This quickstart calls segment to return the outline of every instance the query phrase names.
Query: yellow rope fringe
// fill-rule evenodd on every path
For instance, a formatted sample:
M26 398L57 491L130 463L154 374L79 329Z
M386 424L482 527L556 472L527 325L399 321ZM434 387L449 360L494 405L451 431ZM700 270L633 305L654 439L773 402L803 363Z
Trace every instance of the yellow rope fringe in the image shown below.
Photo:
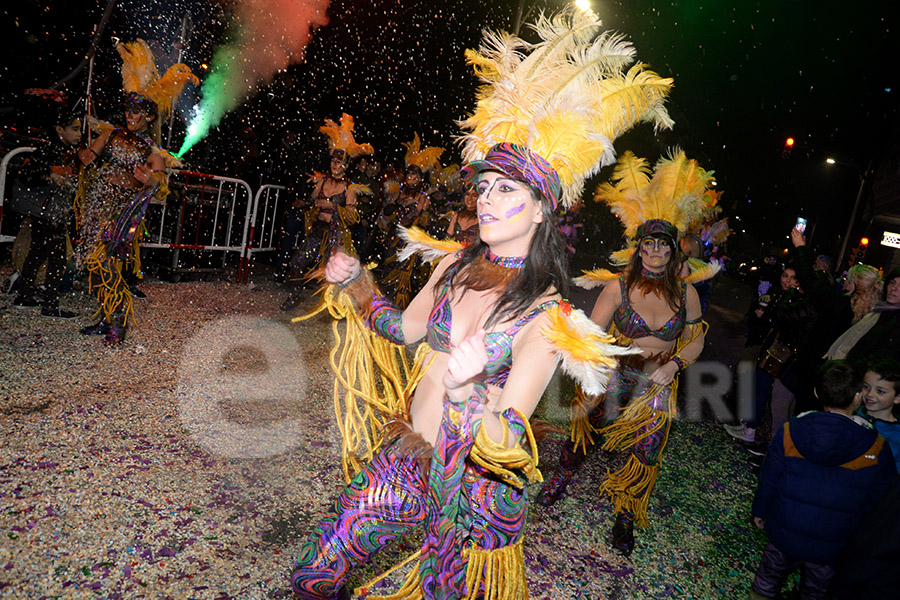
M639 527L646 527L650 524L647 519L647 512L651 493L655 485L659 467L645 465L632 455L628 459L625 465L615 473L607 472L606 477L600 487L601 494L607 494L613 502L615 515L626 511L634 514L635 524Z
M294 323L305 320L326 311L335 320L331 327L336 341L328 357L335 376L333 399L337 423L342 435L342 464L345 480L348 484L365 462L371 460L383 440L382 429L387 422L398 419L408 420L408 402L426 370L427 345L420 345L411 366L404 347L392 343L368 330L360 316L356 313L350 297L336 286L328 285L322 292L322 302L308 314L293 319ZM346 321L343 336L339 324L340 320Z
M132 297L123 278L124 261L116 257L108 258L106 244L99 243L95 248L93 252L87 260L85 265L89 275L89 292L95 292L100 305L93 317L103 314L107 321L111 321L115 312L124 312L126 322L130 321L135 323ZM100 280L95 282L95 277Z
M574 398L570 407L570 413L571 427L570 438L574 445L574 451L578 451L579 445L582 449L587 454L587 446L594 444L593 434L598 432L599 430L591 424L588 417L591 410L601 400L598 397L587 395L583 390L580 385L576 385L576 393Z
M523 419L525 426L524 434L529 444L530 454L524 450L518 440L513 447L509 447L510 428L506 420L501 417L503 432L502 442L498 444L486 433L484 425L478 428L469 457L473 463L486 469L512 487L522 489L524 484L519 473L523 473L529 482L543 482L542 472L537 467L539 458L537 444L529 423Z
M388 600L406 598L414 598L421 599L422 595L419 587L418 566L418 562L416 566L410 573L398 592L392 595L386 596L369 596L367 600ZM368 594L371 587L405 566L414 560L420 557L422 551L417 551L400 563L359 587L354 588L354 595L363 595ZM417 591L418 595L412 595Z
M672 412L677 398L677 380L672 385L667 401L667 410L663 411L648 407L646 402L656 394L661 387L655 385L646 393L631 403L613 424L600 429L600 433L607 437L602 449L609 451L619 448L631 448L661 429L665 430L663 441L658 453L660 461L668 439ZM614 504L614 510L617 514L624 511L632 512L635 516L635 523L640 527L645 527L649 524L646 518L650 495L654 487L658 471L658 466L649 466L642 463L632 454L624 466L614 473L608 471L606 477L600 487L600 491L609 495Z
M467 558L466 582L467 595L462 600L528 600L528 590L524 563L523 540L505 547L493 550L471 548L463 551L463 555ZM417 564L398 591L393 594L382 596L368 596L368 600L424 600ZM376 583L395 570L419 555L415 554L389 572L354 590L357 595L365 593Z

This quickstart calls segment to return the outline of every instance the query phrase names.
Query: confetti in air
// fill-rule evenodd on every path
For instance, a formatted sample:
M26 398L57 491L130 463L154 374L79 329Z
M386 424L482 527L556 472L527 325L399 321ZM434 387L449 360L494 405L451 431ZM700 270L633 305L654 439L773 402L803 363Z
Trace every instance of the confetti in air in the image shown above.
M223 116L249 98L261 86L269 83L278 72L303 60L304 50L310 39L313 30L328 23L327 9L331 0L244 0L235 6L235 20L230 32L228 41L214 53L210 75L203 81L200 101L193 111L185 140L177 156L182 156L219 124Z

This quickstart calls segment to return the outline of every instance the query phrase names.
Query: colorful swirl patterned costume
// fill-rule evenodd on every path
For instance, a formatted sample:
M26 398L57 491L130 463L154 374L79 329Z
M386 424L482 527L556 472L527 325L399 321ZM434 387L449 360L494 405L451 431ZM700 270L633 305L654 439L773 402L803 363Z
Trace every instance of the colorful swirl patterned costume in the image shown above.
M411 397L409 385L389 399L384 394L398 388L389 378L383 385L366 384L362 376L342 378L343 385L367 398L367 408L352 436L347 416L356 409L347 402L339 418L348 438L366 430L386 431L370 425L394 419L382 441L368 440L369 456L340 497L333 512L328 515L301 549L291 586L303 598L337 598L353 567L367 560L374 551L415 528L424 527L425 539L417 564L400 590L382 600L488 598L517 600L529 597L524 572L523 533L527 503L525 482L542 480L537 465L537 446L527 420L513 407L502 412L503 443L494 442L481 425L488 384L504 387L512 362L512 343L517 332L541 314L551 323L544 336L558 347L576 344L592 357L591 372L602 373L603 384L615 363L612 355L633 352L611 344L612 337L576 329L591 322L563 301L542 302L503 331L489 333L485 341L489 357L484 376L467 402L452 402L445 397L443 415L434 448L401 422L408 417L407 398ZM352 347L366 348L366 356L360 363L344 362L337 369L338 374L373 373L372 360L383 367L394 361L390 370L405 371L403 379L416 384L431 351L448 352L452 314L447 285L437 294L413 368L406 369L402 347L385 348L376 341L355 341L352 329L366 327L380 336L381 344L404 342L399 326L401 311L376 294L363 317L355 313L346 296L332 286L325 292L323 308L348 321L348 333L343 337L341 357ZM378 419L370 409L377 402L386 416ZM456 274L457 263L449 267L450 282ZM559 353L565 365L569 359L564 351ZM345 452L366 450L345 446Z

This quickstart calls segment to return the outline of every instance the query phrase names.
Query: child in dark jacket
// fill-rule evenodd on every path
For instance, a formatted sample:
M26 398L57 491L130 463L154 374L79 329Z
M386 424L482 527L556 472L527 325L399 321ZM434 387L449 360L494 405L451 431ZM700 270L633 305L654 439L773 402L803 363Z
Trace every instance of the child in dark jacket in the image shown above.
M820 372L815 393L825 410L801 414L786 424L773 440L761 469L758 487L752 509L754 523L765 530L769 539L751 588L751 598L776 598L787 576L801 566L800 598L804 600L825 599L837 555L864 514L890 486L896 474L890 449L885 441L865 419L854 414L862 402L862 376L844 361L834 361L825 365Z

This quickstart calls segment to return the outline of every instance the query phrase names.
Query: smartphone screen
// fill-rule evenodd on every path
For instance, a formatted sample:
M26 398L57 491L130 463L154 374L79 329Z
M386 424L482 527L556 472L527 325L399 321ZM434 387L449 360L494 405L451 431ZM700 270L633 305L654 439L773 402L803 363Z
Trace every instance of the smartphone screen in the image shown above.
M806 219L802 217L798 217L796 223L795 228L802 233L805 232L806 227L807 223L807 219Z

